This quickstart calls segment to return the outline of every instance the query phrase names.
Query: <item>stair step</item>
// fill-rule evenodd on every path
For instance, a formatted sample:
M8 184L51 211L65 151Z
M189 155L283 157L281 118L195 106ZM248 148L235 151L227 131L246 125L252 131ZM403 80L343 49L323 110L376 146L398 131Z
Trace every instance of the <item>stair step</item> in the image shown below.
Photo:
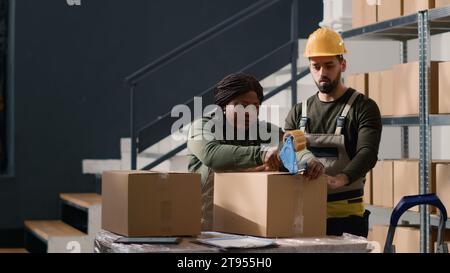
M0 248L0 254L5 254L26 253L30 253L24 248L3 248L5 249Z
M61 195L60 193L60 198L65 202L72 204L76 206L84 209L88 209L90 207L98 205L101 205L102 199L101 200L101 195L94 193L62 193Z
M59 220L45 220L43 221L25 221L25 227L34 234L45 241L48 241L50 237L69 237L82 236L86 236L86 234L74 228Z

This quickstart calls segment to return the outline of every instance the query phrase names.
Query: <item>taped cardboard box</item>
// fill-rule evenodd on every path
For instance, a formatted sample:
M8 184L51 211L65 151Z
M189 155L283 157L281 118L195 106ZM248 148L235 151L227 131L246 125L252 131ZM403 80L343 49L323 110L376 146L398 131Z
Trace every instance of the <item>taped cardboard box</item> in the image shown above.
M435 8L435 0L404 0L404 14L407 15L421 11L422 11Z
M382 207L392 208L394 204L393 199L393 189L394 177L393 160L384 160L382 161L378 161L376 165L372 171L372 181L373 201L373 205L377 206Z
M377 21L377 9L376 0L372 1L362 0L352 0L352 26L353 28L357 28L376 23Z
M195 236L201 233L200 223L201 219L201 188L200 175L191 173L163 173L143 171L109 171L103 173L102 180L102 228L111 232L128 237L180 236Z
M450 112L450 62L441 62L443 63L439 63L439 80L439 97L438 95L439 101L438 110L440 114L449 114Z
M395 102L394 115L419 115L419 86L420 82L418 77L419 73L419 62L412 62L410 63L395 65L393 70L395 77L394 85L395 95ZM429 92L429 104L430 114L438 114L439 96L438 88L439 80L439 75L438 71L440 62L432 61L430 65ZM386 100L382 101L386 103Z
M214 179L215 183L214 190L214 231L264 237L320 237L326 235L327 200L327 182L325 176L321 177L315 181L309 181L301 176L294 176L284 173L216 173Z
M378 0L378 20L379 22L388 20L400 17L403 15L403 5L404 0Z

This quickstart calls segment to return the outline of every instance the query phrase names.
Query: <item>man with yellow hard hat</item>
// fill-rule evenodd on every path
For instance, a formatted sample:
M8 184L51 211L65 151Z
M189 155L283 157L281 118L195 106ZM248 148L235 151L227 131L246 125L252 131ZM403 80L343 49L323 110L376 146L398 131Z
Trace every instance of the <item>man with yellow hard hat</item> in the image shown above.
M347 63L343 55L347 53L342 37L333 30L326 28L320 28L309 36L304 55L309 59L311 73L319 91L307 100L295 105L286 118L285 131L302 130L305 134L308 149L317 157L308 163L308 170L305 175L313 180L323 173L329 176L328 188L327 221L327 234L339 236L346 233L367 237L368 231L368 220L370 212L365 210L363 200L365 176L376 164L382 129L381 118L379 108L373 100L351 88L345 86L341 78L342 74L346 69Z

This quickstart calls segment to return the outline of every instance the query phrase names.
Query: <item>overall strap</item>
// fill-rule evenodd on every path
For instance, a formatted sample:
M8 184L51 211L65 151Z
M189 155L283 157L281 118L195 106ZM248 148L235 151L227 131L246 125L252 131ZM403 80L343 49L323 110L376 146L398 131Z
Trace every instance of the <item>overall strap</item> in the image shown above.
M356 91L355 91L350 98L344 108L340 116L339 118L338 116L337 124L336 128L335 135L341 135L342 133L342 131L345 125L346 118L350 110L356 99L360 93L359 93Z
M307 109L308 111L307 100L306 100L302 102L302 112L300 124L300 130L304 132L308 124Z

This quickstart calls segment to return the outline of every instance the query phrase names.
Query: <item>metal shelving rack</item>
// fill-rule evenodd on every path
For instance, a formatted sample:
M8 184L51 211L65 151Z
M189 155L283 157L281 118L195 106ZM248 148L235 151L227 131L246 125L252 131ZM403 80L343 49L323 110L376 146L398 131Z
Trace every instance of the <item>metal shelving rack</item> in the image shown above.
M429 95L430 55L430 36L447 32L450 32L450 7L443 7L435 9L424 11L363 27L350 30L342 33L343 39L386 40L395 40L401 42L401 58L403 63L407 63L407 41L414 39L419 39L419 83L420 111L419 116L389 117L382 120L384 126L391 126L402 127L402 158L408 158L408 134L409 136L408 126L419 126L420 138L420 194L424 194L429 193L430 189L429 176L431 165L431 127L435 126L450 125L450 115L429 115ZM420 226L421 252L426 253L430 252L429 246L430 238L430 214L426 206L422 205L420 208Z

